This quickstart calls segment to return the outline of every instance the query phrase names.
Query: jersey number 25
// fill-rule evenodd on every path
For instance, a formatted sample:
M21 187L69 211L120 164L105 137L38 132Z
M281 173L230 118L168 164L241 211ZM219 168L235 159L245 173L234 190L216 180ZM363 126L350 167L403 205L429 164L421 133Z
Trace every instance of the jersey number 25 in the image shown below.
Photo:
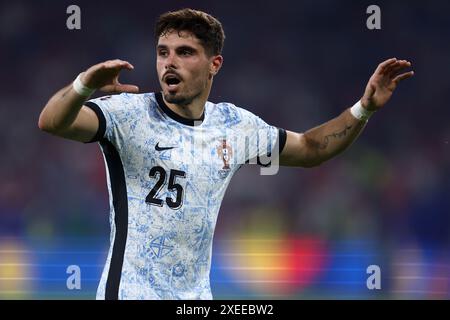
M151 178L158 178L156 183L146 198L146 202L150 204L155 205L162 207L164 202L162 199L158 199L157 196L159 192L166 183L167 173L165 169L159 166L156 166L151 169L149 174ZM170 171L168 186L167 187L169 191L176 192L176 197L175 201L170 197L166 197L166 202L169 207L174 210L178 209L182 206L183 196L184 191L182 186L175 182L176 177L185 178L187 174L183 171L172 169Z

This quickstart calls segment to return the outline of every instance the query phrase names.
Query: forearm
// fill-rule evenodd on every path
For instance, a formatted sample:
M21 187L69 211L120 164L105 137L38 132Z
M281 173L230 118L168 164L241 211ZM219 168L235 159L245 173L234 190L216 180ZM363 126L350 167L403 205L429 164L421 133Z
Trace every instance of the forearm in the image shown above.
M55 133L70 127L77 117L84 103L88 98L80 95L74 90L72 84L70 84L53 95L44 108L39 117L39 126L42 130Z
M304 137L309 156L312 162L316 164L319 164L332 158L340 153L350 146L354 140L358 137L361 132L366 125L366 121L361 121L357 119L351 114L350 109L347 109L339 116L327 122L304 133Z
M366 120L374 112L378 111L387 103L399 82L412 77L415 72L398 73L406 68L411 66L411 63L405 60L399 60L393 58L385 61L379 65L367 84L364 94L358 104L355 104L352 108L345 111L339 116L327 122L304 133L298 133L286 130L287 136L285 145L280 156L280 164L287 166L312 167L317 166L344 151L360 134L366 124Z

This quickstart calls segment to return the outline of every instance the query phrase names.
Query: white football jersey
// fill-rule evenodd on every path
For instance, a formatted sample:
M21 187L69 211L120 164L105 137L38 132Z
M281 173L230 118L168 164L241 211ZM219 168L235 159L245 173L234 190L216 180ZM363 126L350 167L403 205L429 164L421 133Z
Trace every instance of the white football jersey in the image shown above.
M212 299L209 278L214 230L220 206L231 177L243 164L259 159L262 165L270 165L269 161L282 150L286 140L285 130L271 126L250 112L228 103L206 103L202 117L196 121L179 116L165 105L161 92L160 93L124 94L102 97L88 101L85 105L93 109L99 119L99 129L92 142L98 141L104 156L109 194L111 234L109 251L97 293L97 299Z

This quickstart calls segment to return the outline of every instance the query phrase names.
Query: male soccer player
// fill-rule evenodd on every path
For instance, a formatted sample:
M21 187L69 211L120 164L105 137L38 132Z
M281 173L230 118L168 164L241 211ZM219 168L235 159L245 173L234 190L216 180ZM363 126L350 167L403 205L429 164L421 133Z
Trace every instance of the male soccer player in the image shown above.
M157 72L162 92L138 94L137 86L121 84L118 80L120 71L134 68L128 61L112 60L96 64L80 74L73 83L59 91L49 101L39 117L39 128L54 135L82 142L99 142L105 159L110 200L111 245L97 293L98 299L212 299L209 278L213 235L220 204L232 176L246 162L260 162L265 157L284 166L315 167L340 153L354 141L365 126L370 115L385 105L400 81L411 77L413 72L401 72L411 66L410 62L393 58L380 64L371 78L360 101L337 117L304 133L296 133L271 126L253 114L230 103L213 103L207 101L215 75L219 72L223 61L221 54L224 40L224 33L220 22L209 14L189 9L162 14L156 24ZM121 93L87 101L89 96L97 89L109 94Z

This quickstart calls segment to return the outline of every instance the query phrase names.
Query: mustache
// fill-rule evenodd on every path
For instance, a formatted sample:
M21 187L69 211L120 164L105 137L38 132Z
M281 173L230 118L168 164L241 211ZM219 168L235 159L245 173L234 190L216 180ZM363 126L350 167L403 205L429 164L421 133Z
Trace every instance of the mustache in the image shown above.
M180 80L182 80L182 77L176 72L172 71L168 71L165 73L164 74L162 78L163 80L167 78L166 77L170 76L174 76L178 78Z

